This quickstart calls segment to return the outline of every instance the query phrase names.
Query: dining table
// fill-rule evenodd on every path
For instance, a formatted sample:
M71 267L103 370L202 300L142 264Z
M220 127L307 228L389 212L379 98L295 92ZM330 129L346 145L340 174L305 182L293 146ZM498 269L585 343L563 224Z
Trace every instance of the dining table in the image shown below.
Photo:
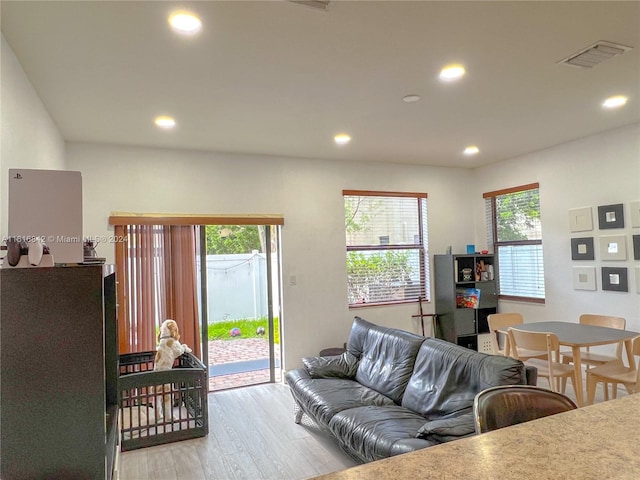
M582 378L581 348L613 344L624 342L629 367L635 368L635 363L632 351L632 338L640 336L640 332L561 321L542 321L513 325L518 329L533 332L546 332L553 333L558 337L559 345L572 348L576 382L575 387L576 399L578 406L584 406L584 390ZM506 345L505 355L510 356L509 345Z

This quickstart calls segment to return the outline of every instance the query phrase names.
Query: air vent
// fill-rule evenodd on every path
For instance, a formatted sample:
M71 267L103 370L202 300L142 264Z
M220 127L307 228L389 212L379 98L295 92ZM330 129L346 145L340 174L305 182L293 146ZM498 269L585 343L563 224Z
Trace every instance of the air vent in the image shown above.
M581 68L591 68L613 57L618 56L633 48L605 41L600 41L596 43L558 62L558 63Z
M316 9L326 11L331 0L288 0L292 3L300 4Z

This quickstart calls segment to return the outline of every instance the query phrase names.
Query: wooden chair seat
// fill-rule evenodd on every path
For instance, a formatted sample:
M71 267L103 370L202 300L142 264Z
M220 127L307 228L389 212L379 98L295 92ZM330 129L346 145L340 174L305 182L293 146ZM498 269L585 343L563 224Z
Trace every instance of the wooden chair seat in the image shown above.
M544 377L549 377L549 368L547 360L533 358L525 361L524 364L536 367L538 371L538 375ZM560 363L554 363L553 368L553 377L572 377L575 371L574 367L572 365Z
M592 404L594 400L597 384L601 382L604 384L605 392L608 392L608 383L612 384L613 399L617 397L617 384L623 384L629 393L640 393L640 361L633 363L629 366L625 366L622 360L617 360L587 370L587 383L588 403ZM640 336L633 339L632 348L633 355L640 358ZM608 399L607 395L604 399Z
M616 356L600 354L588 351L580 354L581 362L585 364L596 365L600 365L619 360L619 357ZM560 353L564 360L568 362L573 362L573 351L561 351Z

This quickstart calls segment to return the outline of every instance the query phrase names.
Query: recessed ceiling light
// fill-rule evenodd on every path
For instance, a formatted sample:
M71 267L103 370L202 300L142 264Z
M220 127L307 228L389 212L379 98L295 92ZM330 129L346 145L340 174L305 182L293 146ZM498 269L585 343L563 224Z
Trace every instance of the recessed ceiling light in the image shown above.
M448 65L444 67L441 71L439 76L441 80L446 81L453 81L458 79L465 75L465 69L463 65L457 64L451 64L453 65Z
M180 33L190 35L197 33L202 27L202 22L197 16L189 12L176 12L169 17L169 22L173 29Z
M336 144L340 145L344 145L350 142L351 138L349 135L345 134L338 134L334 136L334 140Z
M419 95L415 94L410 94L405 96L404 96L402 100L406 103L411 103L419 101L421 97Z
M626 104L628 99L626 96L618 95L620 96L613 96L608 98L603 102L602 106L605 108L611 109L620 107Z
M463 153L466 155L470 156L479 153L479 149L477 146L473 145L466 147Z
M170 129L174 128L176 124L175 120L171 117L167 116L160 116L155 118L154 122L157 127L165 129Z

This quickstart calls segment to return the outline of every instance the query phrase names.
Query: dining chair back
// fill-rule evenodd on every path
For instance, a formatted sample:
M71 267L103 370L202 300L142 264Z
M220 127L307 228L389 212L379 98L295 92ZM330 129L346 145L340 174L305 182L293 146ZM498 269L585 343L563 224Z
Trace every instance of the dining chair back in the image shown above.
M634 356L634 361L630 366L625 366L622 360L618 360L594 367L587 370L587 384L588 404L594 403L596 388L598 383L602 382L606 393L608 390L608 384L612 383L613 398L617 398L617 384L623 384L629 393L640 393L640 360L635 359L640 356L640 336L633 338L632 345L632 352ZM605 400L609 398L605 397Z
M506 332L509 326L520 325L524 323L523 316L519 313L497 313L495 314L488 315L487 319L492 342L493 352L496 355L506 355L509 349L508 343L509 341L508 335L504 335L499 332ZM504 348L500 348L501 338L503 338Z
M510 327L508 331L514 357L523 361L527 364L536 367L538 371L538 377L546 377L549 383L550 389L557 392L560 387L560 378L570 378L575 391L576 381L574 367L560 362L559 343L557 335L550 332L533 332ZM521 351L527 352L536 351L545 351L545 359L526 357L527 353L522 357Z
M572 410L577 408L576 404L565 395L539 387L523 385L510 385L489 388L480 392L475 396L473 406L475 430L479 434L509 426Z

